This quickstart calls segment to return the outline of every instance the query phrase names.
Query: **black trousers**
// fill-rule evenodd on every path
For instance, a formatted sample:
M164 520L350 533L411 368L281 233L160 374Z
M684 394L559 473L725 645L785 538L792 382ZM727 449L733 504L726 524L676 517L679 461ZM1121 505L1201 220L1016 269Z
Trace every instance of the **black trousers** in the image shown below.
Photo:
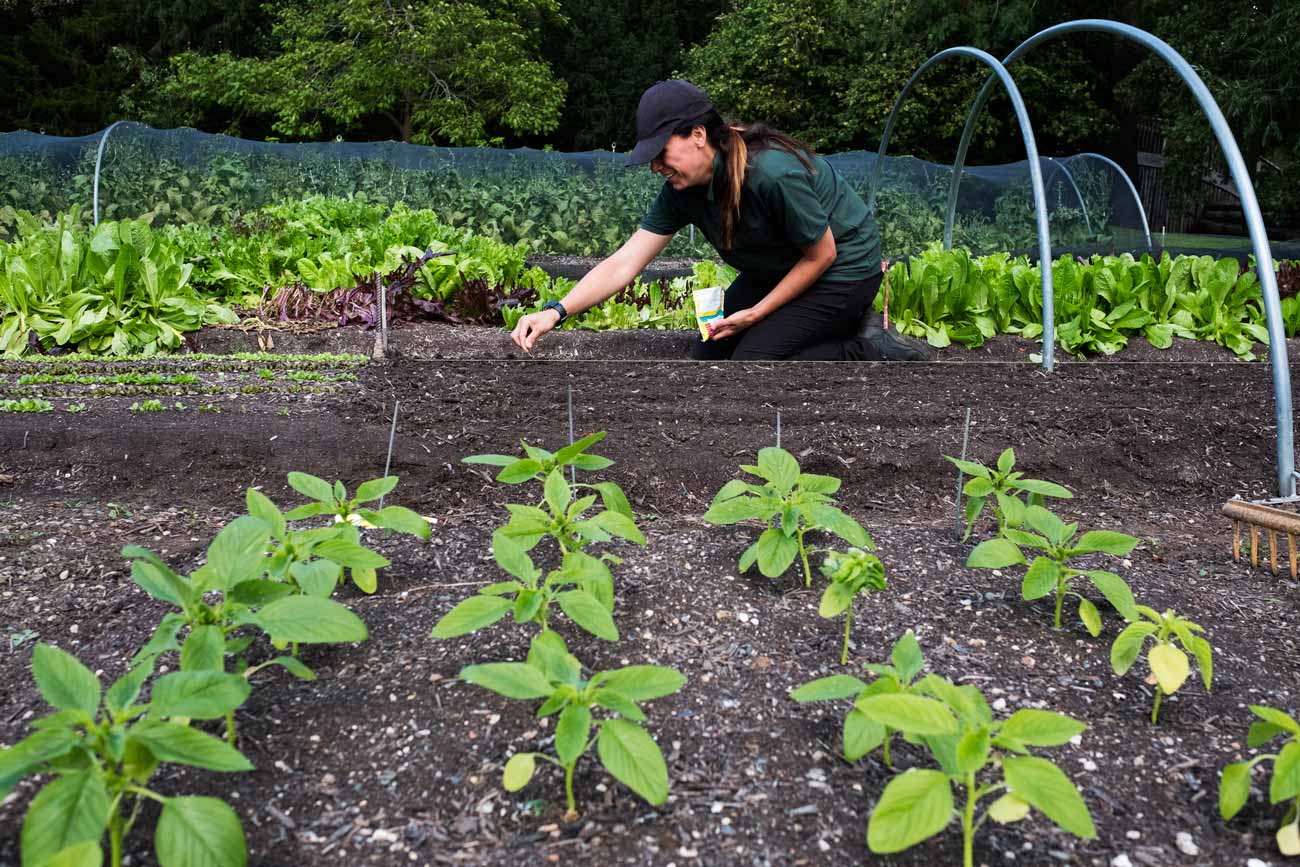
M884 275L878 273L855 283L817 283L749 329L721 340L698 341L692 348L691 357L697 360L779 360L846 361L878 360L878 356L855 333L862 316L868 311L881 284ZM723 313L727 316L757 304L775 286L754 284L742 272L725 292Z

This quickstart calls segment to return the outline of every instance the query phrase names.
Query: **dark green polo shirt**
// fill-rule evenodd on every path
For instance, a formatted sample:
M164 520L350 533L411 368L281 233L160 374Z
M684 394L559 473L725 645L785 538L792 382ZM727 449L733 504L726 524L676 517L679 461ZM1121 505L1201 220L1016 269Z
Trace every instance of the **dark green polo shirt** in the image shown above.
M695 225L717 249L723 260L751 278L776 285L803 256L803 249L820 239L829 225L836 243L837 257L820 280L835 283L855 282L880 272L881 259L879 230L862 199L822 156L812 157L815 173L810 173L795 156L778 145L751 154L743 183L738 222L731 250L721 248L720 202L725 184L725 165L721 154L715 157L712 183L677 191L666 182L641 223L642 228L659 235L672 235L687 225Z

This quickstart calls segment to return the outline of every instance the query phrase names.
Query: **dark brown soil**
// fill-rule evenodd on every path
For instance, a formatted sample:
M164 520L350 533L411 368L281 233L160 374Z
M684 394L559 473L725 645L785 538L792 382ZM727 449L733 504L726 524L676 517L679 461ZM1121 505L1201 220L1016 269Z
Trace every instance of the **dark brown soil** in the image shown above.
M1218 771L1243 756L1251 702L1300 709L1297 585L1230 560L1230 529L1217 510L1229 496L1264 497L1274 493L1274 415L1266 363L1066 364L1050 376L1031 364L706 364L610 360L662 340L664 352L683 336L552 335L540 360L431 360L435 354L506 353L500 334L425 327L395 334L400 358L356 370L361 381L305 395L277 389L215 398L222 411L130 412L131 395L92 398L85 413L0 414L0 623L11 636L30 629L114 678L165 610L132 585L118 551L127 542L154 547L178 568L193 569L218 526L241 512L245 487L256 485L285 507L298 501L284 479L293 468L355 483L382 474L394 401L401 401L392 471L402 479L392 499L437 519L430 544L375 536L367 540L392 560L375 595L343 594L372 630L368 643L304 651L321 679L306 684L269 672L239 714L242 746L258 769L243 776L164 770L161 790L226 797L244 820L252 864L722 865L959 864L959 826L897 857L873 857L864 845L867 815L890 776L876 755L850 766L838 757L843 706L793 704L787 690L815 677L881 660L906 628L917 630L931 671L981 687L1003 714L1028 705L1065 711L1090 724L1079 743L1045 751L1081 786L1098 828L1097 840L1075 840L1038 815L1016 826L982 828L975 847L977 864L1053 864L1242 865L1247 859L1278 860L1271 839L1282 810L1268 806L1264 777L1242 816L1227 824L1217 817ZM567 440L567 389L572 385L575 432L609 431L597 450L617 463L597 476L623 485L649 538L646 550L618 545L618 643L600 642L559 621L572 649L593 671L635 662L675 666L690 678L681 694L649 703L650 726L668 759L673 797L653 809L585 760L575 783L582 819L562 822L563 778L549 769L515 796L500 788L500 769L513 750L546 748L551 730L532 717L532 708L457 681L465 664L523 658L530 633L504 623L465 640L434 642L427 634L440 615L500 572L487 554L491 530L505 520L504 502L532 497L459 460L470 453L516 451L520 437L553 448ZM970 456L988 462L1014 444L1021 469L1075 490L1059 511L1087 527L1126 530L1144 540L1127 560L1106 559L1153 608L1172 607L1205 627L1216 651L1213 692L1194 679L1162 708L1159 727L1147 723L1152 694L1141 665L1123 679L1110 673L1107 650L1119 627L1112 611L1098 640L1073 621L1053 632L1050 605L1020 600L1018 573L968 570L953 525L955 474L941 455L961 452L965 409L971 407ZM700 520L714 492L775 435L779 411L782 442L808 470L842 477L841 504L874 533L891 587L858 604L849 667L837 666L840 625L817 617L818 589L736 573L736 561L756 529L711 527ZM29 678L30 640L0 655L0 742L14 743L46 709ZM21 816L37 786L28 780L0 808L0 864L15 865ZM281 341L311 352L374 339L347 331ZM153 863L148 814L128 844L134 865ZM204 349L249 338L227 332L199 336ZM926 761L913 747L895 751L903 768ZM1179 849L1177 833L1189 833L1198 855Z

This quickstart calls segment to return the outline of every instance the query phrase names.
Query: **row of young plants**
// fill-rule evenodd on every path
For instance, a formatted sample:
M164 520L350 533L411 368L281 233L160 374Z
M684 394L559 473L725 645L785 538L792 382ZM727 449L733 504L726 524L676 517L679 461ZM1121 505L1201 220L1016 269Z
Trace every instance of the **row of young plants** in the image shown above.
M1149 255L1092 256L1087 262L1065 254L1051 264L1055 311L1055 338L1064 351L1078 355L1112 354L1124 348L1131 338L1141 335L1157 348L1168 348L1175 337L1213 341L1245 359L1253 359L1255 343L1268 344L1260 285L1254 267L1244 268L1234 258L1171 256L1165 251L1158 260ZM891 315L901 331L940 347L956 342L973 349L997 334L1016 334L1033 340L1042 338L1041 271L1026 258L999 254L973 257L963 249L944 250L934 244L923 253L889 268ZM1286 335L1292 337L1300 333L1300 262L1275 262Z
M98 867L103 861L102 839L108 835L110 867L123 864L124 844L147 801L162 805L154 834L154 852L162 867L244 867L248 860L243 826L234 810L220 798L163 794L149 785L163 764L179 764L219 772L245 772L254 766L236 747L236 714L268 668L280 666L299 679L314 680L316 675L298 656L302 644L361 642L369 636L364 622L331 596L346 579L368 594L376 591L378 570L390 562L362 544L361 527L383 528L429 539L429 524L415 512L400 506L370 507L393 491L399 479L392 476L363 483L351 497L342 484L295 471L288 484L309 501L285 513L256 488L246 491L247 513L226 524L207 548L205 562L188 575L178 573L152 551L130 544L121 551L131 564L131 579L151 597L172 607L129 663L127 672L105 690L98 676L71 654L50 644L36 644L31 664L37 687L54 712L31 723L34 733L0 753L0 797L5 797L24 776L41 775L49 779L29 804L20 834L22 867ZM210 721L224 722L224 737L214 736L198 724Z
M292 472L289 484L310 502L285 514L256 489L247 492L248 514L233 521L212 541L205 566L183 577L146 549L127 546L133 579L153 597L173 605L124 677L101 698L99 681L69 655L42 644L32 662L42 694L58 711L35 725L37 733L0 754L0 778L6 789L27 773L50 772L57 776L32 803L23 827L24 865L99 863L99 841L107 831L116 866L142 797L164 802L155 844L162 865L242 864L243 836L232 810L218 800L163 797L145 786L159 762L176 761L216 770L245 770L248 762L234 750L235 710L246 700L254 673L274 664L308 680L312 674L297 656L298 643L362 640L365 626L329 596L346 576L366 593L376 590L376 571L388 562L361 544L360 527L384 527L428 538L428 523L407 509L365 507L393 490L395 477L367 482L350 498L342 485ZM601 431L553 453L524 441L522 455L474 455L465 462L498 467L499 482L536 488L537 496L505 505L510 519L492 533L493 560L509 576L459 603L434 626L432 637L444 640L468 635L507 618L534 632L525 662L479 662L462 669L461 678L508 698L540 703L538 717L557 716L554 753L517 752L505 763L503 786L514 792L531 782L539 759L563 769L568 816L575 818L574 771L593 746L607 771L652 805L665 802L669 773L640 704L678 692L686 679L673 669L641 664L590 674L557 631L556 614L599 639L618 641L613 573L623 560L603 547L615 539L646 545L623 490L613 482L566 482L565 473L602 471L613 463L589 450L605 437ZM909 631L896 642L888 663L866 664L871 682L847 674L820 678L791 691L794 701L853 700L844 722L843 752L850 763L878 749L890 769L893 736L928 750L937 768L912 768L890 779L870 813L866 840L874 853L901 852L961 821L965 864L972 865L973 836L985 821L1016 823L1035 808L1069 833L1092 838L1096 830L1080 792L1060 769L1031 749L1063 745L1086 730L1086 724L1050 710L1021 709L998 721L979 688L927 674L919 643ZM1195 658L1207 690L1212 680L1212 651L1197 623L1138 604L1120 575L1087 565L1091 557L1128 555L1139 541L1130 535L1066 524L1042 503L1072 496L1066 488L1019 473L1009 448L992 467L948 458L971 479L964 487L968 533L982 514L990 513L999 532L970 551L969 568L1026 566L1021 593L1026 600L1055 597L1054 627L1061 628L1064 600L1076 600L1078 616L1092 636L1102 632L1100 607L1080 589L1090 583L1126 622L1109 653L1117 676L1131 669L1147 640L1155 699L1150 721L1156 724L1161 699L1183 686ZM758 521L763 528L738 565L778 579L798 561L805 586L812 586L810 533L829 533L851 547L825 550L820 572L829 579L818 609L823 618L846 617L840 664L847 662L854 599L886 588L884 569L867 530L834 503L840 479L804 472L789 452L767 447L743 471L758 480L732 479L714 497L704 519L719 526ZM1230 819L1247 801L1253 765L1273 760L1270 800L1293 802L1276 839L1286 855L1300 851L1295 805L1300 793L1300 724L1276 708L1250 706L1257 719L1247 738L1252 749L1284 735L1283 749L1225 768L1220 791L1220 813ZM179 653L179 672L154 678L148 702L137 701L163 654ZM226 744L192 727L192 719L225 719ZM279 654L255 662L249 652L260 629ZM298 529L293 522L328 516L328 526Z

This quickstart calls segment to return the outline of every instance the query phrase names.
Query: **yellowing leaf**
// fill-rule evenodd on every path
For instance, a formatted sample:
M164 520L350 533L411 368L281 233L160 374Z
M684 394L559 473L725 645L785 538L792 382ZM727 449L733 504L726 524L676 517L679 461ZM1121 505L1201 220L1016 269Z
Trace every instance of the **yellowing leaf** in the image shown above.
M1279 829L1276 835L1276 839L1279 850L1285 857L1300 854L1300 823L1292 823Z
M1169 644L1158 644L1148 653L1148 660L1152 671L1156 678L1161 690L1166 694L1172 694L1178 690L1188 677L1190 669L1188 657L1184 652Z
M1019 821L1027 816L1031 806L1025 801L1012 794L1008 793L1003 795L990 805L987 812L989 817L1000 824L1009 824Z

